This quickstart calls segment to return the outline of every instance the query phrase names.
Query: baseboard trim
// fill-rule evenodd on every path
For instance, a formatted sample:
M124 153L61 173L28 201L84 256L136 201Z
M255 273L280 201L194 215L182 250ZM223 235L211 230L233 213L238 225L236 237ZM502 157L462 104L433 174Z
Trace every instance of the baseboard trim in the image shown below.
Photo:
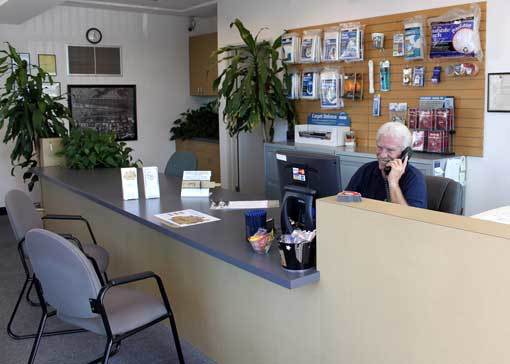
M0 207L0 215L7 215L7 212L5 207Z

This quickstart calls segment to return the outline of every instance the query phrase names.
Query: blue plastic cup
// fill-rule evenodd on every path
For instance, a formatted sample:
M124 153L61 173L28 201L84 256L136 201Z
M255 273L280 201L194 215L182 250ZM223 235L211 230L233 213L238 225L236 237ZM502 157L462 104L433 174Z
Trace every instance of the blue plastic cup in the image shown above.
M245 212L246 237L247 241L250 236L255 234L259 228L266 228L266 211L261 209L256 210L249 210Z

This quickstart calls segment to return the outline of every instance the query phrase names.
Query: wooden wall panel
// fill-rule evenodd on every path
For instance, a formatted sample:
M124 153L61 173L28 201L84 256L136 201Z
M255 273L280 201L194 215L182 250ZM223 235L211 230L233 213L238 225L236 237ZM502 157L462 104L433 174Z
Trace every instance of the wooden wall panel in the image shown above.
M448 59L407 61L402 57L392 57L393 33L403 32L403 19L422 14L426 19L444 14L450 9L460 7L469 8L470 4L462 5L356 20L365 26L365 61L350 64L344 62L326 63L311 65L289 65L290 69L295 68L302 70L309 67L338 67L344 72L362 72L364 81L363 90L363 100L355 101L345 99L345 107L340 111L346 111L352 119L351 127L356 133L358 146L374 147L377 128L389 119L388 106L390 102L408 102L408 108L417 108L420 96L455 96L455 121L456 133L454 137L454 146L456 155L483 156L485 93L485 60L479 61L464 58L460 59ZM402 67L407 66L413 67L419 65L425 66L425 87L402 86ZM472 77L454 78L446 76L444 71L447 65L463 62L476 63L480 69L478 75ZM368 59L374 60L375 91L381 94L381 117L372 117L372 95L368 93ZM319 100L295 100L298 123L306 123L308 112L329 112L320 108ZM380 92L379 73L379 62L384 59L389 59L391 63L391 92ZM485 54L486 22L486 2L480 2L481 13L480 32L482 47ZM373 32L385 33L384 51L372 49L371 36ZM435 65L442 65L441 83L435 85L431 83L432 70ZM308 29L325 29L340 23L326 24L288 30L299 34ZM430 29L426 25L427 47L429 47Z

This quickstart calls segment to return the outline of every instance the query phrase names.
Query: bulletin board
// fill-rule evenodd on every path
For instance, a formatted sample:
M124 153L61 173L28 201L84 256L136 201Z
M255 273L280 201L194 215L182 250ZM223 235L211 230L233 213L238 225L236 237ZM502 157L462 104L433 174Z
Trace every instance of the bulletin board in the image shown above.
M351 129L355 131L357 145L364 147L375 147L375 138L378 127L389 120L389 102L406 102L409 108L418 108L419 96L455 96L455 121L454 150L456 155L483 156L485 92L486 83L485 78L486 2L480 2L481 17L480 22L480 38L484 57L483 61L467 58L442 59L406 61L403 57L392 57L393 33L404 33L403 20L422 14L426 19L439 16L454 8L469 8L470 4L452 6L364 19L342 21L342 23L351 22L359 22L365 26L364 45L364 61L351 63L341 62L314 64L304 64L288 65L301 70L307 67L339 67L343 73L363 73L363 100L344 99L345 107L336 111L346 111L351 119ZM406 86L402 84L402 69L406 66L414 67L421 65L425 66L425 87ZM334 112L330 110L321 109L319 100L301 100L295 100L298 124L306 123L308 114L312 112ZM444 71L447 66L459 63L476 63L480 69L477 76L447 77ZM375 92L381 94L381 117L372 116L373 94L369 94L368 60L372 59L374 63ZM380 92L379 73L379 62L387 58L391 63L391 90L387 92ZM376 32L385 34L384 51L373 48L371 34ZM323 29L340 24L340 22L287 30L302 35L303 30L314 29ZM441 81L438 85L431 82L432 73L434 66L442 66ZM426 47L430 47L430 28L426 24Z

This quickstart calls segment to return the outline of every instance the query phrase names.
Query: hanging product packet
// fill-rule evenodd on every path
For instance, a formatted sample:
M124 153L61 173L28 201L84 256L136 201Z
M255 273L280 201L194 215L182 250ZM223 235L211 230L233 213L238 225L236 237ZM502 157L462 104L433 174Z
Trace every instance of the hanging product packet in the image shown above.
M321 55L323 62L331 62L339 60L339 50L340 32L338 27L333 27L325 30L323 38L323 49Z
M431 31L431 43L429 55L430 59L441 58L452 58L469 57L478 59L480 62L483 58L483 54L481 46L479 29L480 25L481 12L478 4L472 4L469 9L455 8L438 17L428 19L428 23Z
M301 97L303 99L319 99L319 74L317 70L309 69L305 69L302 74Z
M393 36L393 50L392 55L395 57L399 57L404 56L404 34L402 33L394 33Z
M338 70L334 69L330 69L326 68L320 74L320 83L321 91L320 96L321 104L321 108L330 109L336 109L344 107L343 99L339 96L342 89L342 76Z
M300 46L300 38L298 34L294 33L287 33L282 36L282 61L286 63L295 63L298 61L298 57Z
M364 54L363 53L363 43L364 27L359 23L348 23L340 25L340 48L339 59L348 62L363 61Z
M290 94L289 92L288 98L291 99L299 99L300 94L301 80L301 75L299 71L295 70L294 70L290 72L289 72L291 83Z
M387 92L391 90L391 65L389 60L382 60L380 63L380 90L384 92Z
M423 16L418 16L404 20L404 55L406 60L418 60L424 58L425 40L424 24L424 20Z
M316 63L320 62L321 38L321 34L322 32L319 28L314 30L308 30L303 32L303 36L301 42L300 62L304 63Z

